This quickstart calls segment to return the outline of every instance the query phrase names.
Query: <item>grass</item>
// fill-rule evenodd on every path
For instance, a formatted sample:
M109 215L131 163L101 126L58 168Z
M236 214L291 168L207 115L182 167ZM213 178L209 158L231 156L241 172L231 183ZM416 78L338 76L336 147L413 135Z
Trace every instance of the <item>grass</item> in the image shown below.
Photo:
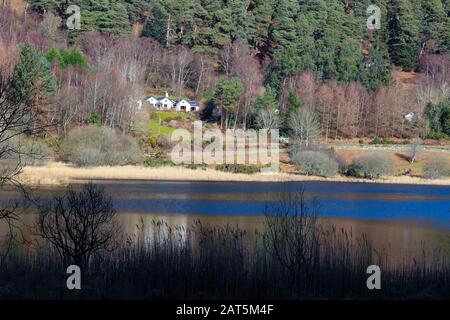
M307 181L323 181L385 183L410 184L437 185L450 185L450 179L441 179L433 180L407 176L391 177L385 178L381 180L371 180L341 176L337 176L332 178L325 178L313 176L307 176L282 172L271 174L261 174L257 173L252 175L241 173L234 173L218 171L209 168L205 170L198 171L189 169L181 166L150 168L139 166L106 167L78 168L66 164L55 162L49 162L45 166L37 167L25 167L19 178L23 183L31 185L57 185L66 184L81 179L122 179L126 180L131 179L165 180L184 181L258 181L262 182Z
M191 119L191 117L188 113L176 112L155 112L154 115L155 115L161 119L161 121L164 121L168 119L169 118L176 118L182 120L186 120Z
M169 136L177 129L173 128L163 125L162 123L167 120L173 118L178 119L184 121L191 119L191 115L186 113L170 112L155 112L150 118L148 122L148 127L150 130L152 135L156 136L161 135Z
M416 161L412 165L409 161L409 156L406 152L390 151L384 151L383 153L389 154L393 157L395 164L395 175L401 175L407 171L411 170L411 175L418 177L422 176L423 172L423 164L431 159L438 157L450 157L449 155L444 153L428 152L424 152L420 153ZM338 150L337 154L345 159L347 163L351 163L353 159L359 156L372 153L379 153L379 151L342 150Z
M175 130L174 128L168 127L160 124L158 119L150 119L148 123L148 127L150 130L152 135L156 135L157 136L161 134L162 135L170 136Z

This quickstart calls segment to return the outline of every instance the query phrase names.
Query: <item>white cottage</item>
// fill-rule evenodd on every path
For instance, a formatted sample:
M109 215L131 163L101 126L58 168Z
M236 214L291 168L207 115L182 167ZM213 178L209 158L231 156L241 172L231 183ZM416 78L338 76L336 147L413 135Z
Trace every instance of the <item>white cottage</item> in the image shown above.
M159 99L153 96L151 96L145 100L149 103L151 103L149 104L156 108L158 103L159 103Z
M200 110L200 106L199 102L193 100L189 100L183 99L178 101L170 100L167 91L164 97L159 97L151 96L144 100L154 107L160 110L169 110L174 109L178 112L194 112Z
M405 115L405 118L408 122L412 122L414 120L415 114L413 112L409 112L409 113Z
M176 105L176 111L181 112L179 111L186 112L190 112L199 111L200 107L199 103L196 101L191 100L187 100L183 99L183 100L178 101Z
M158 101L157 107L162 110L169 110L174 108L175 102L167 97L165 97Z

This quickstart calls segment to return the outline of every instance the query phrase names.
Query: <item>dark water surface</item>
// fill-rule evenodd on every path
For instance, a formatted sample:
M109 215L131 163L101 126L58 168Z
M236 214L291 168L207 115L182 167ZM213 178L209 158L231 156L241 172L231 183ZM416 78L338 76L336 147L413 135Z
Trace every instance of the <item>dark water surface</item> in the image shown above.
M367 220L377 220L397 222L415 222L432 227L445 229L450 231L450 186L428 186L358 183L324 182L320 181L271 183L261 182L178 182L140 181L115 182L111 181L99 181L113 197L118 211L125 213L194 215L245 216L263 216L266 202L276 201L280 199L282 193L291 192L297 192L304 187L306 199L316 198L319 202L321 216L329 218L345 218Z
M429 248L443 247L450 253L450 186L429 186L359 183L327 182L320 181L271 183L263 182L203 182L131 181L98 180L94 181L104 186L113 199L126 233L133 233L142 218L148 226L152 220L159 219L173 225L190 226L196 218L208 224L220 225L231 224L247 230L261 229L264 222L264 208L267 202L279 201L283 193L300 191L304 188L306 200L318 199L319 204L320 220L326 225L350 230L356 235L363 233L371 239L376 247L389 247L394 254L420 248L424 242ZM37 188L35 193L45 198L58 192L62 188ZM2 192L0 196L3 200L14 197L14 194ZM33 217L28 217L29 223Z

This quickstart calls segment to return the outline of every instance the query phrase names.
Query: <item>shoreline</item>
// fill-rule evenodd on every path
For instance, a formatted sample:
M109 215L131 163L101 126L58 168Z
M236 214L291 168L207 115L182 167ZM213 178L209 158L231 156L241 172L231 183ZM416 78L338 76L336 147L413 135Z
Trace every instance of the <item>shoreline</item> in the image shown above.
M450 186L450 179L439 179L433 180L416 177L403 176L393 177L389 177L373 180L340 176L328 178L287 173L284 172L259 174L248 174L232 173L217 171L213 169L189 169L179 166L152 168L140 166L123 166L79 168L58 162L52 162L40 167L25 167L20 175L18 180L25 185L34 186L56 186L79 182L79 180L150 180L165 181L232 182L285 182L318 181L393 184L429 185L446 186Z

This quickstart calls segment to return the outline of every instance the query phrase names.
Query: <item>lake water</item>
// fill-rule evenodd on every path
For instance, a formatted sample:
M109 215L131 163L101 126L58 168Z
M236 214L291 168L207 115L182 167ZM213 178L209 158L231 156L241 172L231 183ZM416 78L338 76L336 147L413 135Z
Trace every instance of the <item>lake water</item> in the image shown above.
M185 182L139 181L121 181L103 180L95 182L104 186L113 199L126 233L132 233L142 217L148 226L150 220L163 220L172 225L190 226L195 219L201 219L204 223L221 226L226 224L237 225L242 229L251 230L262 228L264 221L264 208L267 202L280 200L283 193L298 192L304 187L306 200L318 199L320 219L324 225L351 230L355 236L364 233L373 241L375 248L388 247L393 255L419 248L424 242L428 248L442 247L450 253L450 187L446 186L395 185L385 184L330 182L285 182L281 183L251 182ZM54 188L40 188L34 191L41 196L46 197L59 191ZM14 197L12 193L2 192L0 196L3 200ZM33 219L30 215L26 220Z

